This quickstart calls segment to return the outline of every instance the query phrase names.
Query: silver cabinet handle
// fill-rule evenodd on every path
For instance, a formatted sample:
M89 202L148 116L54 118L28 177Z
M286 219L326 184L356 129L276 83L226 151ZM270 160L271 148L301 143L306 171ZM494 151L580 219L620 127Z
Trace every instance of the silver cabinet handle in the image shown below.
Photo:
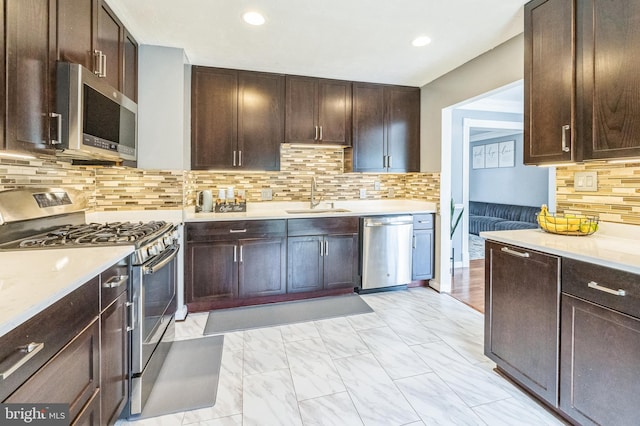
M594 289L610 294L623 297L626 296L626 291L622 289L615 290L605 287L601 286L597 283L593 281L591 281L586 285L590 288Z
M238 152L239 162L238 166L242 166L242 152L240 149Z
M570 129L570 125L563 125L562 128L562 151L565 152L569 152L570 150L569 146L567 144L567 133Z
M325 241L325 256L328 256L329 254L329 243L326 239Z
M94 49L94 58L96 59L94 63L95 68L94 72L98 77L102 77L102 72L103 72L102 68L103 64L102 57L102 52L96 49L95 51Z
M506 247L502 247L501 250L501 251L506 253L512 255L519 257L526 258L530 257L529 253L525 252L519 252L515 250L510 249Z
M128 275L115 275L110 278L105 282L102 285L103 288L115 288L119 287L123 284L126 283L129 277Z
M233 262L236 263L237 263L237 247L238 246L234 245L233 252Z
M135 304L132 302L126 302L125 305L129 310L130 325L126 327L127 332L132 331L135 329Z
M243 247L244 246L240 245L240 258L239 260L241 264L243 261Z
M385 154L383 157L383 168L386 168L387 166L387 157Z
M413 235L412 240L412 246L414 250L416 247L416 237L417 236Z
M323 127L321 126L319 126L320 132L319 140L323 140Z
M233 152L233 164L232 164L235 168L236 164L236 157L237 153L236 155L237 151L235 149Z
M246 233L247 231L247 229L230 229L229 232L232 233Z
M318 126L314 126L315 130L315 133L314 140L318 140L319 138L319 131Z
M32 342L24 346L18 347L17 350L0 364L0 380L4 380L17 370L44 348L44 342L40 343L36 343ZM1 364L9 364L6 368Z
M388 157L388 168L392 168L392 157L390 154Z
M102 71L101 77L106 78L107 76L107 55L101 52L102 60L103 60Z
M320 251L320 257L324 257L324 250L323 241L321 240L319 241Z
M57 121L57 139L55 140L51 140L51 144L53 145L57 145L62 143L62 114L56 113L50 113L50 117L56 119Z

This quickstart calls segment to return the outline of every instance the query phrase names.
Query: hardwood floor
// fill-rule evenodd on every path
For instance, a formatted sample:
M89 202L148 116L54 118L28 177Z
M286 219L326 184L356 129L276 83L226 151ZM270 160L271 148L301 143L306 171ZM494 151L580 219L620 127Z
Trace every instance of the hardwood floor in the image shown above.
M484 259L478 259L476 260L470 260L470 268L456 268L452 280L452 287L451 296L470 306L480 312L484 314Z

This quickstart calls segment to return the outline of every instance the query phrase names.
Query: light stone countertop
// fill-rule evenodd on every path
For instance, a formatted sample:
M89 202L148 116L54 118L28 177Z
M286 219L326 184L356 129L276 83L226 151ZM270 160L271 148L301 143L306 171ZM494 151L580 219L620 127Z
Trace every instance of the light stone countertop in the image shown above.
M261 202L247 203L247 211L240 213L196 213L194 207L189 208L184 210L184 222L247 220L280 219L289 219L323 217L358 216L399 214L437 213L437 203L413 200L354 200L352 201L337 201L333 203L335 209L345 209L349 212L328 212L320 213L312 211L330 208L330 201L323 202L312 210L308 202ZM286 210L310 210L306 213L289 214Z
M0 251L0 336L2 336L48 307L133 252L133 246L95 247L10 251Z
M640 226L626 225L600 222L600 228L596 233L586 236L567 236L548 233L540 229L528 230L481 232L480 236L485 239L578 260L637 274L640 274Z

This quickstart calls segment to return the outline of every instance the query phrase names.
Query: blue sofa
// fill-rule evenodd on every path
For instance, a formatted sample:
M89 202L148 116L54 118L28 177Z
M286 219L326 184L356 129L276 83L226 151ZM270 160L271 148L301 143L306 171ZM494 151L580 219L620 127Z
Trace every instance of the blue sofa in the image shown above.
M469 234L479 235L480 232L489 231L527 229L533 229L538 228L537 219L537 214L541 209L538 207L513 205L493 203L469 201Z

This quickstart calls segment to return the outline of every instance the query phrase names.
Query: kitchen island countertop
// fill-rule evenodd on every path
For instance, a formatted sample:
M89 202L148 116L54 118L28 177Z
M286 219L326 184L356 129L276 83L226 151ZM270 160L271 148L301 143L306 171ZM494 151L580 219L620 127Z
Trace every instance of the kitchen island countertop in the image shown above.
M0 337L48 307L133 252L134 246L111 246L109 247L86 247L78 248L5 251L0 251Z
M488 240L494 241L582 261L633 273L640 274L640 226L635 226L610 223L601 223L600 228L596 233L586 236L570 236L553 234L537 229L505 231L481 232L480 236Z

